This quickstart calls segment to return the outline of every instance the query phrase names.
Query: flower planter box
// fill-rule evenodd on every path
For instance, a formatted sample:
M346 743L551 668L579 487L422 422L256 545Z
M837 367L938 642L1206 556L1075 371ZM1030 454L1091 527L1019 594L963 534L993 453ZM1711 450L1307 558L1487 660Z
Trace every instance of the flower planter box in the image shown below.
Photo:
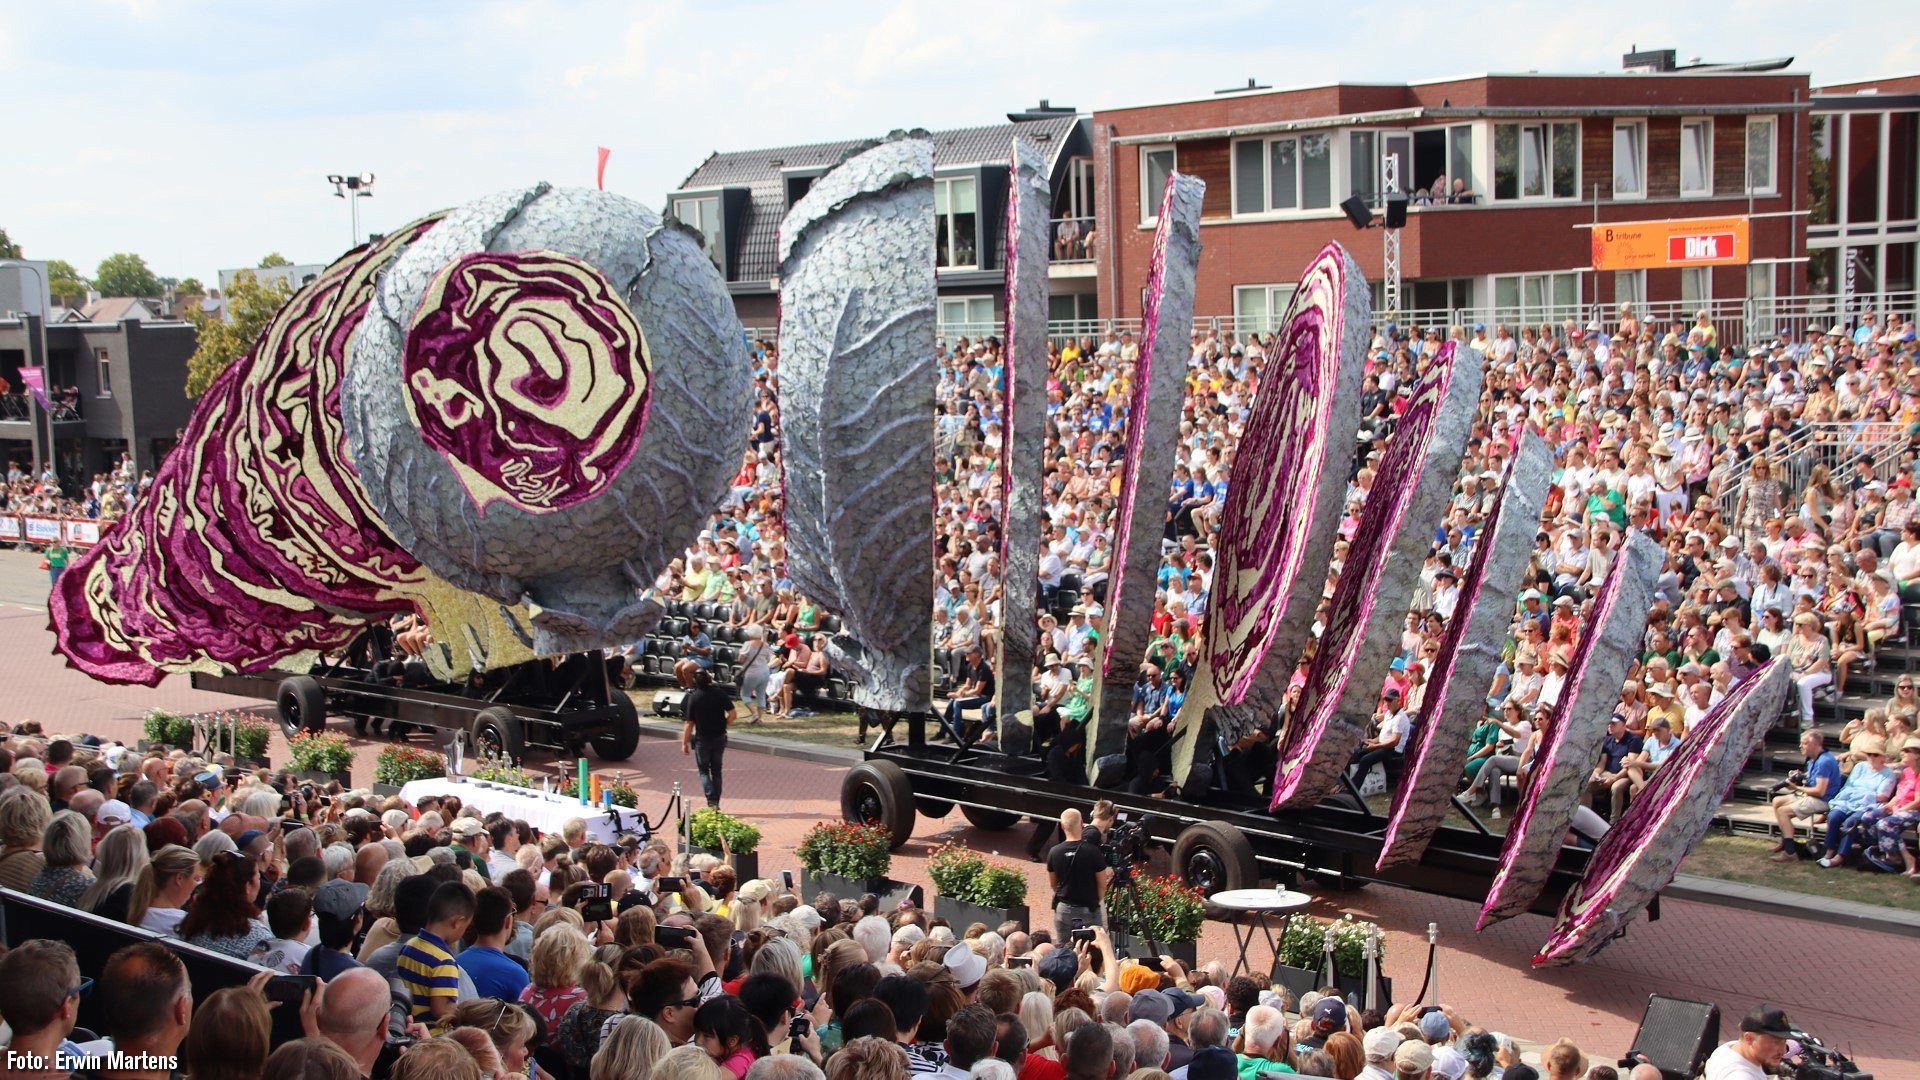
M704 854L725 861L735 870L740 885L760 877L757 852L735 853L723 858L721 849L692 846L688 849L690 854Z
M880 910L884 912L897 907L903 901L911 902L915 907L924 907L924 891L921 886L884 877L863 881L823 873L819 874L803 869L801 874L802 900L808 901L820 892L826 892L839 899L858 899L863 893L872 892L880 896Z
M296 780L318 784L325 784L331 781L337 781L345 788L351 788L351 781L350 774L346 772L331 773L313 770L290 770L290 773Z
M1179 961L1190 970L1197 965L1197 942L1154 942L1144 938L1137 938L1128 933L1109 929L1109 933L1117 952L1130 958L1141 959L1151 956L1170 956Z
M1296 1001L1304 993L1323 989L1320 971L1293 967L1276 962L1272 968L1271 979L1289 992ZM1364 1002L1366 994L1365 976L1336 975L1335 984L1342 996ZM1378 978L1377 1002L1391 1002L1391 980L1381 974Z
M1030 929L1030 912L1026 904L1010 908L997 908L981 906L942 895L935 895L933 909L936 916L945 918L958 934L964 932L972 923L983 923L990 929L996 929L1007 921L1017 922L1022 930Z

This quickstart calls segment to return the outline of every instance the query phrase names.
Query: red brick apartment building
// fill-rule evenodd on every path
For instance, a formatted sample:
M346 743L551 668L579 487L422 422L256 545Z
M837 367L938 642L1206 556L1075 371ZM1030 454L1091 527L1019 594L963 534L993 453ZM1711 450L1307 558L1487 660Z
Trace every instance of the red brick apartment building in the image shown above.
M1813 95L1806 75L1774 70L1780 61L1727 68L1581 75L1491 74L1404 85L1346 83L1295 89L1248 88L1192 100L1095 111L1092 117L1100 317L1137 318L1159 192L1169 169L1206 180L1197 313L1261 327L1280 312L1303 264L1329 239L1345 243L1379 294L1383 265L1383 230L1356 231L1340 204L1354 194L1379 209L1390 168L1402 193L1431 188L1442 177L1472 199L1411 206L1402 234L1402 311L1453 310L1511 322L1570 317L1627 299L1659 306L1800 295L1807 292L1809 173L1794 164L1806 158ZM1590 226L1636 220L1749 217L1748 264L1593 271Z

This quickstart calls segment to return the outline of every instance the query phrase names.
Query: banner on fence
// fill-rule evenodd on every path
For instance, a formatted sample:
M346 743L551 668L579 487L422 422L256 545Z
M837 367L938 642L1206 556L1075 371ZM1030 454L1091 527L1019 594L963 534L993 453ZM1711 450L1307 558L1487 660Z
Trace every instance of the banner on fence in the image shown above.
M99 525L96 521L83 519L70 519L65 522L66 542L73 546L91 546L99 542Z
M29 543L50 544L62 537L61 519L29 516L23 519L26 539Z
M1592 268L1597 271L1746 264L1749 260L1750 221L1744 216L1606 223L1591 225Z
M0 516L0 542L20 542L24 537L21 521L18 517L10 515Z

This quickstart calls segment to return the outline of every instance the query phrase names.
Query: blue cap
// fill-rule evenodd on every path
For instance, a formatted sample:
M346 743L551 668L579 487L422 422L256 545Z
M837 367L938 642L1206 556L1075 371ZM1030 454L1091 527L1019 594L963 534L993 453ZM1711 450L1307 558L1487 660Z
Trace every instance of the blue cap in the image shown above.
M1476 323L1473 329L1477 332L1481 332L1486 329L1485 324L1481 323Z

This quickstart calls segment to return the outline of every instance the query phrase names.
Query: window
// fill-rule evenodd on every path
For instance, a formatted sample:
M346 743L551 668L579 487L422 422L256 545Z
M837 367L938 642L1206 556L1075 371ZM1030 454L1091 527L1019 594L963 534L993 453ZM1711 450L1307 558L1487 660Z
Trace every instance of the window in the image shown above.
M1712 275L1712 266L1701 267L1682 267L1681 272L1681 300L1684 307L1692 308L1704 305L1711 299Z
M1645 270L1614 271L1614 292L1615 304L1632 303L1638 308L1646 301Z
M1524 324L1558 321L1579 316L1579 270L1556 273L1494 276L1493 280L1495 311L1495 321Z
M1579 122L1495 125L1495 173L1494 196L1496 200L1509 201L1576 198L1578 193Z
M1234 287L1235 333L1265 333L1274 331L1286 313L1296 285L1251 285Z
M807 172L796 174L788 174L785 178L785 185L787 205L790 209L800 202L808 192L814 182L821 174L816 172Z
M1448 176L1453 180L1465 182L1463 186L1468 193L1475 192L1472 145L1472 125L1456 125L1448 128L1449 160Z
M1834 225L1837 221L1835 195L1835 158L1842 125L1842 117L1836 114L1815 114L1811 119L1811 134L1808 165L1809 173L1810 209L1809 225Z
M1348 159L1349 195L1362 198L1370 205L1378 205L1381 191L1379 155L1377 149L1377 133L1372 131L1350 131L1349 136Z
M1646 129L1644 121L1619 121L1614 124L1613 145L1613 198L1618 199L1642 198L1646 195L1645 178L1645 141Z
M942 297L939 302L939 324L941 333L966 333L999 332L995 328L994 300L992 296Z
M722 225L720 209L720 200L718 195L692 198L682 198L674 200L673 211L675 217L701 234L704 249L717 266L724 272L726 268L722 248Z
M1712 121L1708 119L1682 120L1681 129L1681 185L1680 192L1682 196L1712 195Z
M112 397L111 367L109 351L104 348L95 348L97 368L97 394L101 397Z
M977 254L975 180L970 177L936 178L934 189L934 206L936 222L936 266L945 268L958 267L969 268L977 266Z
M1332 204L1331 137L1321 134L1265 140L1243 140L1233 144L1232 163L1233 205L1236 216L1303 209L1328 209Z
M1749 117L1746 124L1745 145L1745 190L1750 194L1773 194L1776 189L1775 160L1775 119L1771 117Z
M1142 147L1140 161L1141 192L1140 215L1142 224L1156 224L1167 181L1176 168L1176 149L1170 145Z

